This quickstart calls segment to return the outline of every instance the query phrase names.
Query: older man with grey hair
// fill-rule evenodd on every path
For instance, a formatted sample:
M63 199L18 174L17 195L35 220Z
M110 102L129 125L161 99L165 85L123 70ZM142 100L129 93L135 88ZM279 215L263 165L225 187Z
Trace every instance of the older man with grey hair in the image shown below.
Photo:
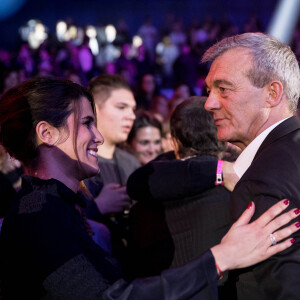
M300 125L298 121L293 115L296 110L300 92L300 75L299 66L295 56L290 47L265 34L259 33L247 33L223 39L207 50L203 57L202 62L212 62L206 81L208 96L205 108L212 112L217 128L219 140L229 141L243 150L234 165L234 170L240 179L237 184L232 194L231 203L232 221L236 220L250 201L254 200L256 206L255 219L280 199L287 198L295 208L300 204ZM231 276L236 281L237 297L242 300L265 299L275 300L300 299L300 246L296 245L262 263L236 273ZM270 244L275 244L281 237L271 234L268 238ZM295 214L300 213L295 209Z

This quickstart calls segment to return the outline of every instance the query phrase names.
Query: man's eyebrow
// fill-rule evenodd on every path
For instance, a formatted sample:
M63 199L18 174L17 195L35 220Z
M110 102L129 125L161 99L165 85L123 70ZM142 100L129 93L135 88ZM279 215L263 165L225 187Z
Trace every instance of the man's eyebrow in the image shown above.
M225 84L230 86L234 85L232 83L226 80L220 79L219 80L215 80L213 83L214 86L219 86L221 84Z
M121 100L116 103L118 105L122 105L126 107L131 107L131 105L124 101ZM136 109L136 105L135 106L134 104L133 109Z
M232 86L234 85L230 82L226 80L220 79L216 79L218 80L213 81L213 86L217 86L216 87L220 85L221 84L225 84L231 86ZM205 82L205 88L207 89L208 87L207 82Z

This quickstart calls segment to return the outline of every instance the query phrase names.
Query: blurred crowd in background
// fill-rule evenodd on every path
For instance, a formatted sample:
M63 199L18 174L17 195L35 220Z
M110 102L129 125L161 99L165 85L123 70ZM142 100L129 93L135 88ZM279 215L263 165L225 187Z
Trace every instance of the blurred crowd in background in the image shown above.
M76 27L73 20L57 21L56 32L50 32L40 20L30 20L19 30L20 44L14 51L0 48L0 93L19 82L38 75L46 75L70 79L86 86L91 78L103 73L120 74L125 78L135 92L138 106L150 106L143 98L139 104L140 97L145 97L148 103L152 95L160 93L168 99L172 97L177 86L184 83L195 94L200 96L203 92L203 80L208 69L200 64L201 56L210 45L224 37L244 32L266 31L256 15L250 15L241 28L231 23L225 14L221 20L215 21L210 15L202 19L193 19L187 25L182 18L173 14L168 14L161 28L154 26L150 16L146 17L134 36L131 35L125 19L121 19L115 24L92 26ZM300 27L298 26L291 46L296 54L300 59ZM142 79L145 74L149 75L143 83Z

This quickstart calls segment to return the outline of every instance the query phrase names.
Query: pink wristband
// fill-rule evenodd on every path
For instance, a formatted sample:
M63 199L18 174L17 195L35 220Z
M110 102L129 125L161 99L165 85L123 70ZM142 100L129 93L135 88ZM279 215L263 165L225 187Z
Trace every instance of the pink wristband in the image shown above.
M216 186L220 185L224 185L224 182L222 176L222 170L223 162L222 160L218 160L216 175L216 179L215 184Z

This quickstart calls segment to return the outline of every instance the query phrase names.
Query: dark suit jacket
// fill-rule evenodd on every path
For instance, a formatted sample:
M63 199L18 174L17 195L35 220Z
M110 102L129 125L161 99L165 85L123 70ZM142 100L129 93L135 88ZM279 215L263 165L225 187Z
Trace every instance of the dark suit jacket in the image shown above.
M300 207L300 124L296 118L292 117L283 122L270 132L260 147L251 165L242 177L236 186L231 198L231 205L232 221L235 221L245 209L250 201L254 201L256 206L255 214L252 220L256 219L271 206L280 200L286 198L290 200L289 209ZM242 300L264 299L277 300L300 299L300 233L293 234L297 241L292 247L251 268L244 269L237 274L237 288L238 298Z

